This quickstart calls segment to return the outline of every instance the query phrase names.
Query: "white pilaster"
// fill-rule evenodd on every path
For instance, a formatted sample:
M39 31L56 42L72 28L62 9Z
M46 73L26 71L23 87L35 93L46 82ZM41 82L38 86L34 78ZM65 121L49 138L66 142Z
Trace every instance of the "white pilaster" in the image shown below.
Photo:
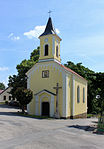
M30 75L28 75L27 82L27 89L30 89ZM27 106L27 113L30 113L30 108L28 103Z
M27 104L27 112L29 115L30 111L29 104Z
M62 73L63 81L63 117L66 117L66 76L65 72Z
M74 116L74 112L75 102L75 76L73 76L72 79L72 116Z
M38 110L39 104L38 95L36 95L35 98L35 115L39 115Z
M27 89L30 89L30 75L26 76L28 77L27 80Z
M66 118L68 115L68 110L69 106L68 101L68 82L69 84L68 79L68 75L66 73L66 81L65 79L66 83L65 81L66 87Z

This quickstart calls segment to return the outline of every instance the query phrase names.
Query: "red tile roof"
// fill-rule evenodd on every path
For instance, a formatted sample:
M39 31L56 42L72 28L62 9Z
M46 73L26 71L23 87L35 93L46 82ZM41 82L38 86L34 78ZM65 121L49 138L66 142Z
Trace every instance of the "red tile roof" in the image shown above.
M5 90L0 90L0 95L3 91Z
M69 68L63 65L58 63L58 64L66 70L72 73L85 80L86 81L88 80L85 79L81 76Z

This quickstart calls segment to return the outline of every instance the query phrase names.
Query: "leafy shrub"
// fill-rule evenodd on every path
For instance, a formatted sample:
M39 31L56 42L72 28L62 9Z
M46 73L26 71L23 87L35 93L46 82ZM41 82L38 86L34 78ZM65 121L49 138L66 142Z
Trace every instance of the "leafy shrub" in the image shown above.
M8 101L4 101L6 102L4 103L8 105Z

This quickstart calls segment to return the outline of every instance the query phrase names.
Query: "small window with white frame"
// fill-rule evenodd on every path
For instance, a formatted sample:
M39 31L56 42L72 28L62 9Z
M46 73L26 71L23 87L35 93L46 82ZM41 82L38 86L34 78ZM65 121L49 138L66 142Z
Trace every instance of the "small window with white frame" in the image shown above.
M42 72L42 78L49 78L49 70L45 70L43 71Z

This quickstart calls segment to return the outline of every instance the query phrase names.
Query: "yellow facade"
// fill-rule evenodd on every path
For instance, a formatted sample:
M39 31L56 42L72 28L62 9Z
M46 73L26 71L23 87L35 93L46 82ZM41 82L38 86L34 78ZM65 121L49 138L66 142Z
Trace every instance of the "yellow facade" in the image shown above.
M57 81L62 88L62 89L59 90L59 109L60 117L67 117L76 116L85 113L87 113L87 82L83 79L79 78L79 77L74 75L74 81L73 78L73 74L70 72L66 72L66 70L56 62L52 61L48 62L38 63L27 73L28 77L28 88L30 88L33 92L33 99L29 105L28 104L29 113L31 114L38 115L42 115L41 111L40 107L41 108L40 104L44 101L49 101L47 102L51 103L51 94L48 94L50 93L43 91L45 90L50 92L54 94L54 112L55 114L56 106L56 100L55 91L53 88L54 86L55 88ZM49 70L49 78L42 78L42 71L45 70ZM77 88L78 84L80 87L80 103L77 103ZM36 114L36 98L35 94L36 94L39 93L38 99L39 101L38 107L38 111ZM85 89L85 103L83 103L83 86ZM74 106L72 101L73 99L74 101ZM74 111L72 116L72 110ZM73 98L73 93L74 95L74 99ZM41 97L42 97L44 98L41 99ZM41 102L40 103L40 98L41 100ZM54 116L53 114L52 118Z
M75 83L75 96L76 94L75 99L75 115L78 115L83 113L87 113L87 83L82 80L78 78L76 78ZM77 103L77 89L78 85L80 88L80 101L81 102ZM83 103L83 88L85 88L85 103Z
M48 109L48 113L50 117L54 117L57 109L57 105L56 102L58 98L58 107L59 117L67 118L70 117L74 118L75 117L85 117L85 116L87 112L87 81L83 78L75 73L71 70L62 65L61 66L60 53L60 43L61 39L55 34L47 34L46 36L47 31L41 36L39 37L40 41L40 55L39 62L34 65L27 73L28 78L27 83L27 87L33 91L33 97L32 101L28 104L27 109L27 110L29 114L40 115L44 115L44 114ZM61 88L58 90L58 94L56 94L56 90L53 88L56 87L57 82ZM45 45L48 45L48 55L45 55ZM80 90L79 103L78 100L78 93L77 89L78 85ZM56 48L58 45L58 56L56 53ZM84 101L86 102L83 102L83 95L84 97ZM83 87L84 89L84 94L83 91Z
M57 63L51 61L50 63L48 62L44 62L43 64L41 63L37 63L35 66L35 71L34 69L34 68L33 68L29 82L30 86L29 87L33 92L33 94L35 94L43 90L46 90L51 92L55 94L55 89L54 91L53 87L56 86L56 82L59 82L59 85L62 86L62 72L59 71L60 68L57 68ZM59 102L60 114L62 115L62 90L59 91L59 96L60 100ZM45 70L49 70L49 78L42 78L42 71ZM35 101L35 97L34 95L34 100L32 100L31 104L30 102L31 110L31 114L35 114L34 112L34 108L32 108L32 107L34 103L33 102ZM49 98L50 101L50 95L47 93L45 93L41 92L43 93L39 95L39 105L40 103L40 97L44 94L48 94ZM55 100L56 102L56 96L54 96L54 109L56 109L55 104L56 104ZM36 83L33 83L34 82Z
M61 62L60 55L60 42L61 40L58 36L54 35L45 35L44 37L40 37L40 55L39 60L43 60L46 59L44 60L49 59L55 59L60 62ZM48 56L44 56L44 49L46 44L50 45L49 46L49 52ZM56 46L58 46L59 53L57 58L56 54Z

